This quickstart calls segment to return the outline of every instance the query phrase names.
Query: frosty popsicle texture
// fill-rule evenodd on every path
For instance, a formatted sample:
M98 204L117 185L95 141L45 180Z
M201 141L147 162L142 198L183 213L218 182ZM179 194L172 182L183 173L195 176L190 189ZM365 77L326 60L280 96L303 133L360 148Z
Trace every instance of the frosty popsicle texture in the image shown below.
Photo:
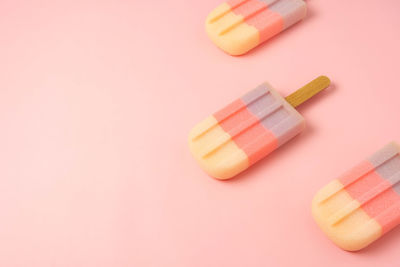
M389 231L400 223L400 149L399 145L393 142L389 144L320 190L313 199L312 206L312 210L313 216L319 226L333 242L343 249L351 251L362 249Z
M201 166L207 173L216 178L223 179L230 178L244 170L261 159L299 133L304 127L304 119L295 109L268 84L264 83L248 93L207 118L195 126L189 134L189 146L192 153Z
M232 55L238 55L243 54L304 18L306 15L306 3L302 0L230 0L220 5L209 14L206 20L206 30L210 38L215 44L226 52Z

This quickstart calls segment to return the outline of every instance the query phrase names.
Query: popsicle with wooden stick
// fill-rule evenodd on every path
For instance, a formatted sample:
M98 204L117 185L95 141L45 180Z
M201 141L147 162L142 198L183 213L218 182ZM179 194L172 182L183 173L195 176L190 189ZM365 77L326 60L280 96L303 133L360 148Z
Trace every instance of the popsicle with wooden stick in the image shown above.
M192 129L189 135L189 146L192 154L199 164L209 175L218 179L229 179L246 169L260 160L298 134L304 129L304 119L295 108L302 103L330 85L330 80L325 76L320 76L287 97L283 97L267 83L262 84L199 123Z

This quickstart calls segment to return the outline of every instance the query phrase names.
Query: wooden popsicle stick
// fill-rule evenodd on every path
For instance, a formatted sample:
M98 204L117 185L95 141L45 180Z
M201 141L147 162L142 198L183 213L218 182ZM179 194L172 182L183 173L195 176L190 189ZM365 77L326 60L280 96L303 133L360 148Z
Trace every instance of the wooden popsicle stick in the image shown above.
M285 98L287 102L293 106L294 107L296 107L303 103L318 93L327 88L330 84L330 80L328 77L324 76L320 76L318 77L299 89L291 94Z

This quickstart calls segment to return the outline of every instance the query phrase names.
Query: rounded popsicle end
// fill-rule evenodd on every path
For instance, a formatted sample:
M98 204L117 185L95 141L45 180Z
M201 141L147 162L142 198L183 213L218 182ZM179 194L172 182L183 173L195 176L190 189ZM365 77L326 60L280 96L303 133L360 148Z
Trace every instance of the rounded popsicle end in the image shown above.
M246 169L249 165L249 161L247 155L240 149L237 146L218 124L217 120L212 116L206 117L206 119L199 123L190 131L188 143L190 151L202 169L209 175L214 178L221 180L229 179Z
M260 37L259 32L256 28L244 22L242 16L237 15L231 11L231 7L226 3L223 3L210 12L206 19L205 28L207 34L215 45L230 55L237 56L244 54L259 44Z
M217 159L206 159L200 155L199 156L198 148L193 142L189 141L189 148L192 155L200 166L203 171L213 178L220 180L227 180L232 178L244 170L248 167L247 159L245 160L240 160L238 164L231 164L228 162L224 163L224 162Z
M353 201L353 198L344 190L342 185L339 180L334 180L317 192L312 201L311 207L312 215L317 224L330 240L343 250L350 251L357 251L363 249L377 239L382 235L382 227L364 211L358 207L350 216L340 217L337 216L339 212Z
M235 33L229 33L222 35L216 33L215 29L212 25L206 24L206 30L207 34L213 43L218 47L228 54L234 56L239 56L244 54L258 45L259 41L258 42L259 36L258 32L250 26L247 25L242 28L248 28L248 32L243 34L234 32ZM245 30L243 29L240 31L242 32Z

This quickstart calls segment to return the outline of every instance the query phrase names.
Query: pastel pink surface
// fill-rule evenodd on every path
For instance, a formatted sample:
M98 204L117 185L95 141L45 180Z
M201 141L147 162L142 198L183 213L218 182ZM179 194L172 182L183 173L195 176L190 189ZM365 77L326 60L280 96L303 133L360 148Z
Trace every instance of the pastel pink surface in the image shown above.
M0 4L0 123L0 163L0 267L46 267L161 266L165 267L308 266L371 266L399 267L400 228L396 228L368 248L357 253L344 252L329 241L315 224L310 214L311 199L317 190L352 166L392 140L400 141L398 71L400 36L399 0L388 0L383 3L376 1L308 1L309 13L306 19L242 57L230 57L216 48L204 33L204 20L209 11L222 2L213 0L193 1L133 1L107 0L37 1L3 0ZM186 141L189 129L202 119L266 80L285 96L321 73L332 78L335 86L298 109L306 117L307 127L303 133L232 181L223 182L209 178L197 165L189 153Z

